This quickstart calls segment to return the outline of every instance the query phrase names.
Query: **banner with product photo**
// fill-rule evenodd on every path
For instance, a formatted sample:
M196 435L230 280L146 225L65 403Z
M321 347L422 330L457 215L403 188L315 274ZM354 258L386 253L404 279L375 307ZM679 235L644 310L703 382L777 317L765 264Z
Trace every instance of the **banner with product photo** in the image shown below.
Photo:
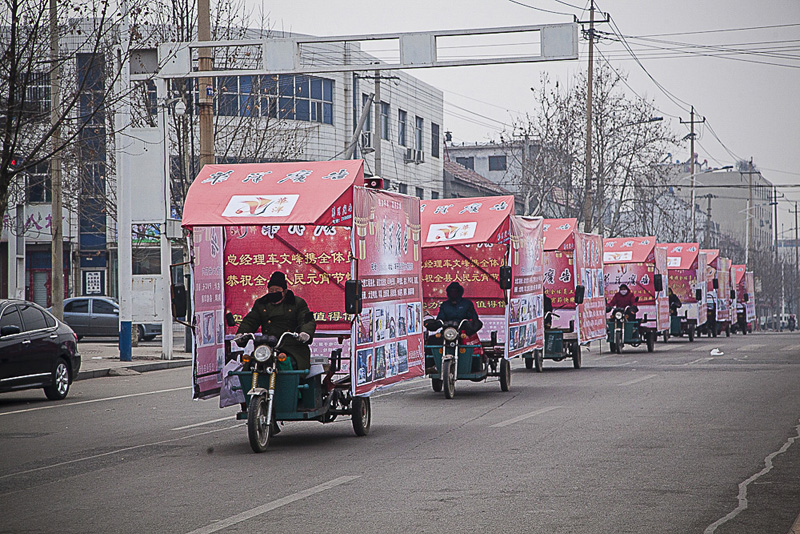
M543 300L543 286L544 258L542 242L543 230L541 218L515 217L511 217L509 261L512 271L512 284L509 301L506 311L508 326L508 338L505 344L505 358L509 359L544 347Z
M353 322L351 338L354 355L351 377L356 395L368 395L378 388L424 375L422 279L420 237L419 198L389 192L355 187L354 192L354 230L352 234L351 248L358 265L358 277L363 287L363 311Z
M223 229L219 227L198 227L192 232L194 257L193 284L194 341L193 362L193 399L214 397L219 394L222 383L222 370L225 364L224 331L224 312Z
M576 232L575 239L575 268L578 278L578 285L585 287L584 302L578 306L578 339L581 343L606 337L604 268L603 261L603 244L602 237L598 235Z

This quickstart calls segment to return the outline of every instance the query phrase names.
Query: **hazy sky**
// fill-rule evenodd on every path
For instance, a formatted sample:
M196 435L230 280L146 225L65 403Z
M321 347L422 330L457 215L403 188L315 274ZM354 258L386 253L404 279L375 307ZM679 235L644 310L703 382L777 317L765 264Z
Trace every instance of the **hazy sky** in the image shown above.
M628 75L628 84L638 95L654 101L659 113L677 134L689 133L679 119L689 120L689 105L708 122L698 127L697 154L713 166L733 165L736 159L751 159L774 184L800 184L800 0L674 0L667 2L636 0L598 0L595 7L609 14L614 24L598 24L597 29L612 35L596 47L615 69ZM249 6L268 14L272 28L316 35L337 35L489 27L570 22L573 14L588 21L588 1L584 0L408 0L293 0L289 1L247 0ZM547 72L551 78L567 84L574 73L587 68L587 42L581 40L579 61L416 70L411 73L445 92L445 130L452 131L455 143L498 140L500 131L507 130L514 118L533 109L530 87L539 87L541 72ZM646 70L670 95L665 94L617 40L615 33L623 34ZM780 202L780 220L787 230L794 227L794 216L787 213L794 203ZM800 187L781 189L788 200L800 200ZM688 144L672 156L685 161L689 156ZM519 4L561 13L548 13Z

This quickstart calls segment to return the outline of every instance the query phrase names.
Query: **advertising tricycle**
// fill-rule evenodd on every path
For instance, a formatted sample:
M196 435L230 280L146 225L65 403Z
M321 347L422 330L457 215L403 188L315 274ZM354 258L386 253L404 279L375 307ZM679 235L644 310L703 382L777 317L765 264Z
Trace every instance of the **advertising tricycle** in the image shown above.
M242 406L236 418L246 420L252 450L263 453L281 421L315 420L326 424L341 415L352 415L355 434L367 435L371 424L370 394L377 388L423 375L422 302L418 199L364 187L363 160L256 164L206 165L191 186L186 199L182 224L190 233L194 341L193 354L193 399L220 396L220 406ZM252 330L242 337L242 318L260 316L262 336Z
M745 335L752 332L752 326L756 318L755 309L754 292L755 288L753 271L746 271L746 265L740 264L736 264L731 266L731 277L736 295L736 320L734 321L732 315L731 328L732 332L740 332Z
M544 219L543 225L544 271L543 282L544 294L552 309L544 311L545 341L543 350L537 349L524 355L526 368L542 372L544 358L559 362L567 358L572 360L573 368L581 368L581 345L605 337L605 306L602 257L602 238L598 235L578 232L576 218L562 219Z
M731 308L735 303L735 298L731 284L731 261L727 258L720 256L719 249L701 249L706 255L707 266L706 271L707 290L708 294L707 305L708 319L701 332L707 334L708 337L716 337L723 332L729 337L731 321Z
M665 247L658 247L654 236L646 237L620 238L605 239L603 256L605 292L607 308L610 314L607 320L607 340L613 353L619 353L625 344L629 344L635 347L645 342L648 352L653 352L656 339L659 334L668 335L669 325L669 311L667 291L667 251ZM624 295L619 288L624 285L627 289ZM624 306L617 302L625 302Z
M456 380L484 381L489 377L499 377L501 389L506 392L510 388L511 370L509 359L543 347L542 238L542 218L515 217L513 196L426 200L421 203L423 273L422 284L428 334L425 343L427 373L431 378L433 391L444 391L446 399L454 397ZM464 317L450 311L461 306L472 309L464 298L472 302L479 319L463 322ZM461 291L463 287L463 296L453 300L451 290Z
M679 308L670 303L670 335L676 337L686 336L690 342L694 341L699 328L707 321L706 304L706 262L705 255L700 249L699 243L671 243L667 245L668 286L680 306Z

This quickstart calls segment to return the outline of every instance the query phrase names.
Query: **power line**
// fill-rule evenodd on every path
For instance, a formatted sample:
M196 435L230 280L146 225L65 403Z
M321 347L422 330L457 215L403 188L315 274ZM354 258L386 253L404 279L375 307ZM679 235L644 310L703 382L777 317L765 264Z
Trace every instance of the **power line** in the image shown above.
M720 29L704 30L688 32L680 32L644 35L638 37L660 37L667 36L690 35L718 33L744 31L792 27L800 26L797 22L789 24L770 25L736 28Z
M507 0L510 2L517 5L538 11L543 12L554 14L563 15L573 17L571 16L575 16L571 13L560 12L537 7L522 3L516 0Z

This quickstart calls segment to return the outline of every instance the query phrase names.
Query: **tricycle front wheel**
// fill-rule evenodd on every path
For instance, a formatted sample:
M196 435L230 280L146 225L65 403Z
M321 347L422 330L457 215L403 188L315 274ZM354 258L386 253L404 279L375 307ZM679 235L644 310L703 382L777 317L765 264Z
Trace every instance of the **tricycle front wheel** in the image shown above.
M580 369L582 364L582 359L580 346L577 342L572 345L571 350L571 355L574 369Z
M452 358L442 362L442 368L443 386L445 398L452 399L455 393L456 373L455 362Z
M267 424L268 407L266 398L262 395L257 398L251 398L248 410L248 436L251 447L254 452L259 453L265 452L268 446L271 433L271 425Z
M371 424L371 411L370 398L357 396L352 398L352 420L354 432L358 436L366 436L369 432Z

